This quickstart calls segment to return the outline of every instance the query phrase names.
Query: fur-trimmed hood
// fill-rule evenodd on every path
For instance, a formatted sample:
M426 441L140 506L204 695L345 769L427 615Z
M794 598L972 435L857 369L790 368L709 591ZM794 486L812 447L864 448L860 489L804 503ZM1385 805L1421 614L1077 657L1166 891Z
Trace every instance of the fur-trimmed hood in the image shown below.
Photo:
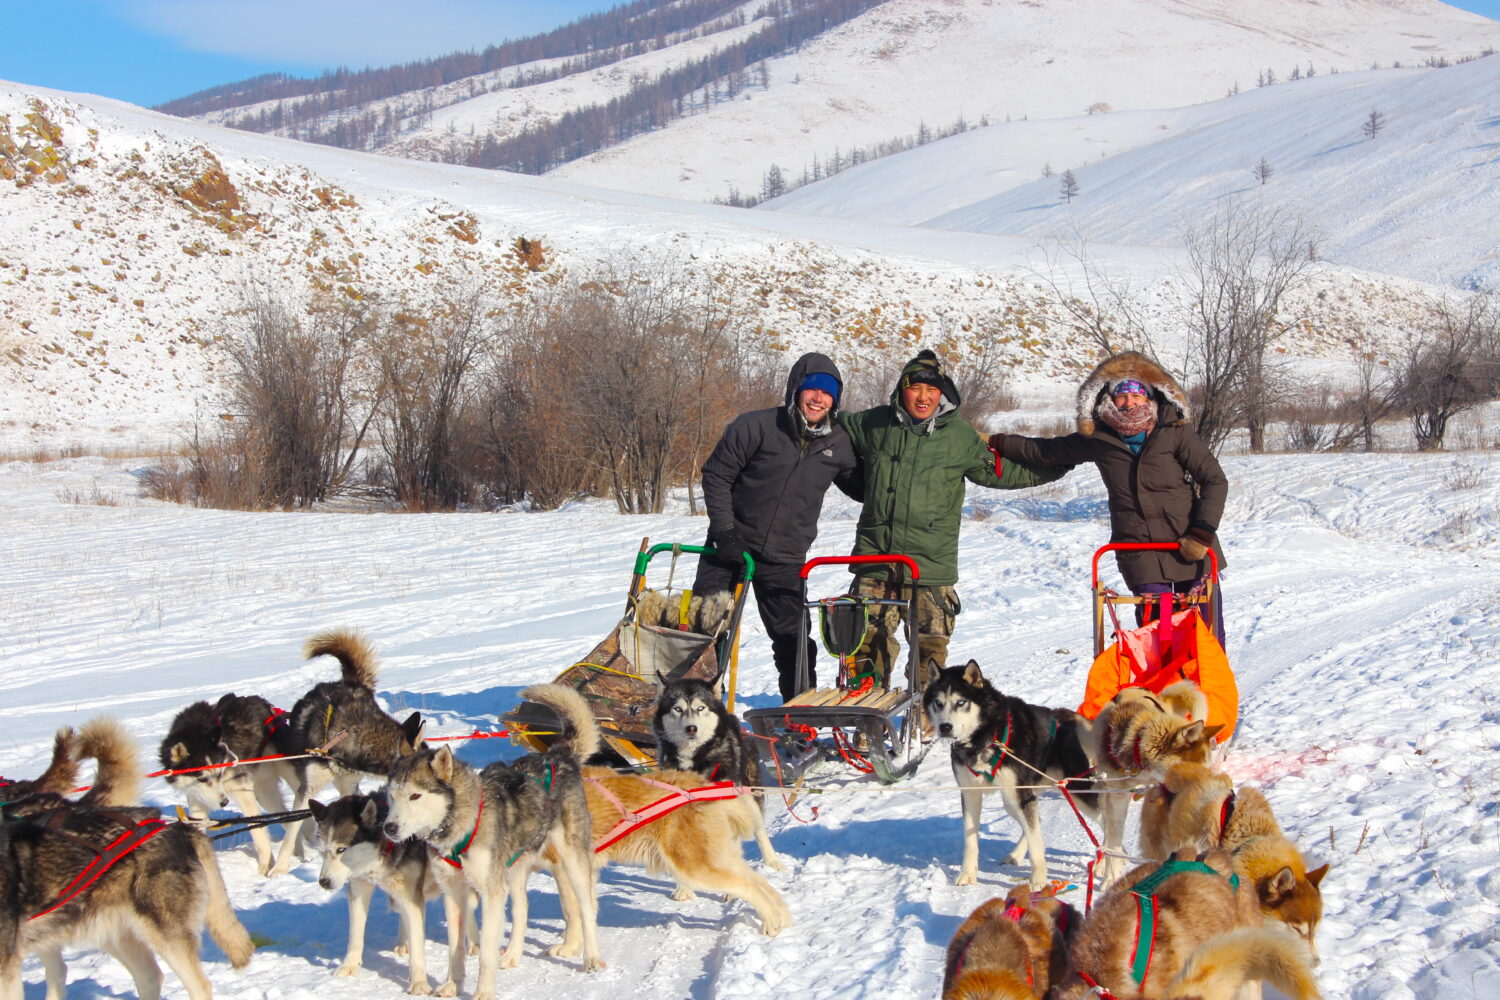
M1107 397L1110 384L1122 379L1133 378L1145 383L1152 390L1151 397L1158 407L1158 426L1173 426L1187 423L1191 414L1187 394L1173 377L1156 361L1139 352L1127 351L1113 355L1101 362L1082 384L1077 394L1077 426L1080 433L1091 436L1095 433L1098 407Z

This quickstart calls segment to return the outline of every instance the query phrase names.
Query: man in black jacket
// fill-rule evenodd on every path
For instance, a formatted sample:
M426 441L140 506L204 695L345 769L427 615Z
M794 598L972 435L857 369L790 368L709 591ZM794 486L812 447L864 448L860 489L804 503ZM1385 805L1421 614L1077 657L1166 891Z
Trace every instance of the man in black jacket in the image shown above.
M727 590L743 570L743 554L748 552L756 562L752 584L761 617L770 640L784 702L797 694L795 679L799 642L806 647L809 670L814 666L816 648L801 622L806 587L799 571L815 538L823 497L831 483L856 500L863 499L860 466L847 434L835 419L843 383L837 366L823 354L808 353L795 362L788 377L783 406L745 413L730 423L702 468L702 489L709 517L708 543L718 555L700 559L693 591L701 596Z

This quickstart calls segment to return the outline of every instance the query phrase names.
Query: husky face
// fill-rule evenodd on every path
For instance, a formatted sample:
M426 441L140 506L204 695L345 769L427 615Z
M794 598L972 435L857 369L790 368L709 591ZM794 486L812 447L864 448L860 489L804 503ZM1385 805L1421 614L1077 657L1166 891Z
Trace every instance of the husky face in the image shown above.
M352 878L373 876L380 868L383 857L380 829L384 818L379 801L375 796L345 796L326 807L310 799L309 806L317 823L316 836L322 863L318 884L326 890L335 891L341 888Z
M983 689L966 675L970 671L965 667L944 668L935 682L929 685L924 695L923 703L929 720L939 737L965 741L975 734L985 723L981 701ZM973 672L981 683L976 667Z
M229 807L231 792L250 785L251 779L241 768L223 766L237 759L223 742L215 742L199 748L190 748L186 742L177 742L165 753L167 766L174 770L188 770L189 773L168 775L166 779L170 786L182 796L187 803L189 812L196 816L206 816L214 810ZM189 770L194 768L210 768L206 770Z
M434 753L425 749L401 758L391 776L389 785L390 809L383 831L386 837L397 842L413 837L426 839L446 823L452 811L454 796L451 783L454 761L450 751L445 747Z
M676 747L679 757L683 759L691 758L695 751L714 736L718 723L718 704L711 691L704 685L705 690L679 693L664 700L658 707L658 719L664 738Z

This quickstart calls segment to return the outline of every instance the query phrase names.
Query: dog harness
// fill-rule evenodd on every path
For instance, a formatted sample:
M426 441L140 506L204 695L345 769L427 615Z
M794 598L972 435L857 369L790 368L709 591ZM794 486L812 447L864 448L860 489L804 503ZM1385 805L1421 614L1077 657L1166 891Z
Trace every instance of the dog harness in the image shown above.
M96 810L97 814L109 818L122 827L124 832L102 848L62 828L66 808L53 811L42 826L49 833L74 841L95 854L94 860L57 896L28 918L32 920L39 918L67 904L88 889L114 864L167 828L168 823L159 817L137 821L128 815L108 810Z
M599 779L588 777L584 778L597 789L603 797L612 803L621 814L621 819L601 837L594 847L595 854L601 852L632 832L692 802L730 800L738 797L739 793L733 782L727 780L690 789L685 789L642 776L635 776L639 780L667 791L666 795L639 810L632 811Z
M1195 872L1222 877L1222 873L1201 861L1183 861L1171 858L1128 890L1137 898L1138 922L1131 969L1131 975L1138 986L1142 985L1148 972L1154 940L1157 898L1155 894L1163 882L1174 875L1186 872ZM1239 883L1238 875L1234 874L1227 879L1232 889L1237 890Z
M484 803L484 798L481 792L474 828L446 854L439 855L440 859L454 868L462 869L463 865L461 858L469 848L478 832L483 811ZM514 863L514 856L508 864ZM517 852L517 857L524 852Z
M988 773L979 771L969 765L965 765L972 775L993 783L1009 751L1008 743L1011 736L1012 720L1011 713L1007 712L1004 732L1000 739L992 742L980 753L991 752Z

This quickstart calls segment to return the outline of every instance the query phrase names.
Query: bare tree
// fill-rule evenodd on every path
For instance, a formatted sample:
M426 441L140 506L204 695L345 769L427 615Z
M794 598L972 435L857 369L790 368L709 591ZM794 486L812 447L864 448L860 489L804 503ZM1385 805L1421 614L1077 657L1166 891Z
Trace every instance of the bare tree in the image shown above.
M1303 282L1313 262L1308 250L1317 239L1304 221L1273 209L1248 207L1226 199L1211 218L1183 235L1188 261L1185 277L1189 298L1189 367L1198 391L1197 433L1212 447L1220 445L1234 427L1243 426L1249 431L1251 451L1264 451L1268 412L1286 388L1285 370L1274 361L1273 348L1298 321L1283 314L1290 293Z
M1374 451L1374 429L1379 422L1391 415L1396 406L1394 383L1388 368L1380 363L1372 346L1362 335L1358 347L1357 379L1354 391L1347 399L1345 405L1364 451Z
M1260 185L1264 186L1266 182L1274 172L1272 167L1264 156L1262 156L1253 170L1254 176Z
M1394 376L1396 400L1410 418L1418 450L1441 450L1450 421L1459 414L1500 397L1500 319L1493 302L1477 295L1460 307L1445 303L1437 309L1430 327L1414 340L1398 361Z
M1076 177L1070 169L1065 171L1061 176L1060 187L1060 195L1064 198L1066 202L1070 203L1073 198L1079 194L1079 184Z
M1367 139L1373 140L1385 126L1385 116L1377 109L1373 108L1360 129Z
M1052 291L1065 312L1072 331L1097 347L1102 354L1109 355L1128 348L1154 354L1146 323L1137 304L1136 291L1125 275L1109 271L1090 254L1087 240L1076 226L1070 240L1059 239L1043 248L1047 263L1047 270L1035 272Z

